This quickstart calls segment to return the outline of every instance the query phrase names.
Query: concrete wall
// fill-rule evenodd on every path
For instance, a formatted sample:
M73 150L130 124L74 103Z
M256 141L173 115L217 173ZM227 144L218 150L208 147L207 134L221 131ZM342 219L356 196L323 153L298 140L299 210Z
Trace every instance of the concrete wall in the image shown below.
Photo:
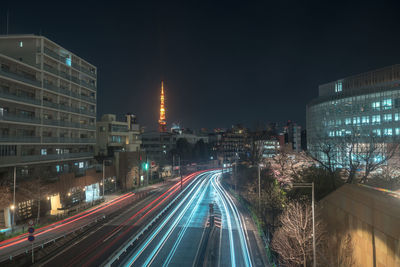
M354 266L366 267L373 266L381 267L386 266L400 266L400 198L393 197L381 192L356 185L346 184L328 196L321 200L322 214L328 225L328 229L333 235L332 240L337 240L344 233L348 232L351 236L354 248L353 254L355 263Z

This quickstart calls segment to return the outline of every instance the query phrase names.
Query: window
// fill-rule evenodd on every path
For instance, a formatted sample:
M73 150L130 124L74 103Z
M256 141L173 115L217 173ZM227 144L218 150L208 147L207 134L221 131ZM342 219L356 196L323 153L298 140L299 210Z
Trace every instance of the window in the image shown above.
M395 121L399 121L400 119L400 114L399 113L395 113L394 115L394 119Z
M373 115L372 118L372 124L380 124L380 115Z
M47 155L47 149L41 149L41 155Z
M23 42L21 40L19 43L19 47L22 48L23 46Z
M386 136L392 136L392 128L385 128L383 134Z
M345 120L345 124L348 125L352 124L351 123L351 118L346 118Z
M352 134L352 131L350 130L346 130L345 132L345 136L346 134L347 136Z
M362 119L362 124L369 124L369 116L363 116Z
M336 120L336 125L341 125L341 120L339 119Z
M71 66L71 57L69 56L67 56L65 60L65 64L68 66Z
M395 128L395 135L400 135L400 128Z
M380 102L373 102L372 105L373 110L380 110Z
M335 83L335 92L341 92L342 90L342 82L339 82Z
M376 136L381 136L381 129L375 129L371 132Z
M385 110L391 109L392 107L392 99L384 99L382 102L382 108Z
M392 114L384 114L383 116L383 120L386 122L391 122L392 120Z
M360 123L360 117L353 117L353 125L359 125Z

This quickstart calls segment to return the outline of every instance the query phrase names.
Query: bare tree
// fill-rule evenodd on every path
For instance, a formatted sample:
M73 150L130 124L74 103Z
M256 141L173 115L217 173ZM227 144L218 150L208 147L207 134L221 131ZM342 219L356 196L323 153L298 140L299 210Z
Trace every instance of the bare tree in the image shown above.
M363 162L363 173L360 182L365 183L372 172L376 171L379 168L384 166L388 164L389 160L391 160L395 155L398 152L399 144L396 139L381 138L371 135L368 140L360 149L359 156Z
M335 267L339 267L354 266L354 258L353 254L354 250L354 247L350 233L345 233L335 237L331 236L325 239L326 240L325 244L322 249L318 252L319 262L322 263L318 265L322 265Z
M338 153L339 147L341 142L337 138L327 137L320 137L319 135L311 145L311 150L306 153L311 157L331 174L335 174L334 173L338 164Z
M301 266L299 265L307 266L307 263L312 262L313 253L312 220L312 213L310 205L298 202L291 202L286 207L286 208L280 216L281 227L276 231L273 237L271 246L273 250L279 254L280 261L286 266ZM324 234L324 227L321 221L317 215L315 223L315 228L316 248L322 247Z

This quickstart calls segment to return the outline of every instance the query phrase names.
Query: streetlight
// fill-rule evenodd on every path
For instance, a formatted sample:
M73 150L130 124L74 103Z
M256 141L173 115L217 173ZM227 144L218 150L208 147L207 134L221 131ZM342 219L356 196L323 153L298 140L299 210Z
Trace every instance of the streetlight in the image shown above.
M261 181L260 176L261 168L262 168L266 167L262 164L258 163L258 208L260 213L261 207L260 205L261 201L261 184L260 179Z
M314 203L314 182L310 183L294 183L293 186L295 188L312 188L312 209L313 231L313 266L316 267L316 253L315 234L315 222Z

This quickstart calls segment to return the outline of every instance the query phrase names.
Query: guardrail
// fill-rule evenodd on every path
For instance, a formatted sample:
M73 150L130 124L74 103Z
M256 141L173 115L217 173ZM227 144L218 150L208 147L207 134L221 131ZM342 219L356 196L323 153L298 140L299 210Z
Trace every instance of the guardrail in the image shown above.
M107 267L111 267L112 264L116 261L118 261L122 254L127 252L129 248L130 247L150 228L151 228L156 221L170 208L172 204L176 202L189 187L195 180L194 180L180 192L163 210L144 227L142 229L138 234L136 234L134 238L130 239L129 239L106 260L101 266Z
M54 243L58 240L63 238L78 231L82 231L85 228L106 218L105 214L98 216L93 220L88 223L81 226L56 237L50 238L45 239L38 243L39 244L34 244L33 247L34 250L41 249L52 243ZM11 253L10 254L5 256L5 257L0 258L0 262L4 262L6 260L10 260L10 261L14 258L19 256L23 254L27 254L31 251L32 251L30 247L28 245L28 247L17 250L17 252Z

